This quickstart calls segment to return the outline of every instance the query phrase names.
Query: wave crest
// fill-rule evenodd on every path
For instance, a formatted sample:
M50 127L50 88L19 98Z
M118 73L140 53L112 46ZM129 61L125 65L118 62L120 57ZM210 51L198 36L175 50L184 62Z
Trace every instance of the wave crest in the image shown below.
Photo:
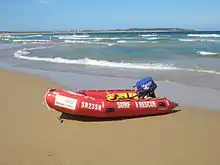
M179 39L179 41L184 42L208 42L215 43L220 42L220 40L208 39Z
M15 52L13 54L15 58L34 61L40 61L56 63L70 64L83 65L97 66L115 68L135 69L152 70L179 70L186 71L199 72L220 75L220 72L218 72L214 70L207 70L200 68L178 68L172 65L167 64L155 63L137 63L119 62L115 62L102 60L98 60L86 58L80 59L68 59L60 57L51 58L32 56L28 56L31 52L33 50L41 49L45 49L53 46L54 45L50 46L43 46L31 48L24 48ZM210 52L201 51L197 51L197 53L203 56L220 56L220 53Z
M218 34L189 34L186 36L193 37L220 37L220 35Z
M197 53L203 56L216 56L220 55L219 53L211 52L201 51L197 51Z
M86 58L82 59L78 59L74 60L58 57L54 58L49 58L33 56L26 56L31 53L26 50L28 49L21 49L23 50L19 50L14 53L14 57L21 59L36 61L41 61L57 63L70 64L86 65L97 66L109 67L116 68L138 69L142 69L161 70L173 70L178 68L172 66L158 63L152 64L146 63L148 64L138 63L131 63L117 62L113 62L102 60L97 60Z

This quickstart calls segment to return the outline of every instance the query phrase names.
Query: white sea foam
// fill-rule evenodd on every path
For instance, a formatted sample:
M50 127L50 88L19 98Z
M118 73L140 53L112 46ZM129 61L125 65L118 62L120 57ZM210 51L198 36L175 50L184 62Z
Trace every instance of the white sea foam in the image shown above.
M59 39L69 40L74 39L78 39L87 38L90 36L88 35L69 35L67 36L58 36Z
M36 40L32 39L34 40L30 39L32 40L22 39L14 39L11 41L15 43L18 42L50 42L50 40Z
M133 42L142 43L147 43L148 41L141 40L139 41L135 41Z
M14 53L14 57L21 59L35 61L40 61L56 63L70 64L87 65L94 66L98 66L114 68L118 68L135 69L155 70L179 70L197 72L207 73L212 74L216 74L220 75L220 72L218 72L214 70L207 70L200 68L193 69L187 68L178 68L172 65L157 63L132 63L118 62L114 62L102 60L96 60L87 58L81 59L66 59L61 57L51 58L32 56L28 56L31 52L29 51L40 49L45 49L50 47L52 46L43 46L39 47L31 48L26 48L19 50ZM218 55L218 53L201 51L196 52L202 55Z
M25 51L28 52L28 51L32 51L32 50L41 50L41 49L47 49L47 48L50 48L53 47L53 45L52 46L38 46L38 47L33 47L33 48L24 48L21 51ZM29 52L29 53L31 53Z
M21 49L23 50L19 50L14 53L14 57L21 59L36 61L42 61L55 63L72 64L86 65L97 66L109 67L116 68L138 69L143 69L162 70L170 70L177 69L176 67L168 65L157 63L154 64L132 63L117 62L113 62L102 60L96 60L87 58L81 59L72 60L59 57L53 58L45 58L34 56L36 57L30 56L26 56L31 53L26 50L31 50L29 49Z
M152 37L148 38L148 40L156 40L160 38L157 37Z
M19 57L20 56L24 56L30 54L30 52L26 51L23 49L21 50L19 50L14 53L14 56Z
M90 41L86 41L76 40L78 41L72 40L64 40L65 43L70 43L74 44L78 43L83 44L91 44L91 42Z
M220 55L219 53L211 52L201 51L197 51L198 54L205 56L213 56Z
M0 36L0 37L5 38L10 38L12 36L10 35L4 35Z
M55 35L51 37L56 38L57 38L61 40L83 40L81 39L86 40L117 40L121 38L119 37L104 37L100 36L99 38L99 36L93 37L88 36L90 35L86 36L84 34L84 37L81 36L81 37L78 35L63 36L61 35Z
M220 42L220 40L204 39L179 39L179 41L186 42L210 42L214 43L217 42L215 43Z
M8 41L9 41L9 38L4 38L1 40Z
M101 45L105 45L112 46L116 43L103 42L93 41L88 41L76 40L78 41L72 40L64 40L65 43L74 44L94 44L98 45L96 44Z
M189 34L186 36L193 37L220 37L220 35L218 34Z
M220 72L218 72L214 70L210 70L200 69L202 68L198 69L191 69L187 68L189 69L182 69L185 70L195 72L205 73L212 74L220 75Z
M16 35L18 36L8 35L2 36L5 38L10 38L14 39L12 38L16 39L20 39L31 38L37 37L41 37L44 35L24 35L20 36Z
M188 42L193 42L198 40L190 39L179 39L179 41Z
M147 43L149 41L141 40L130 40L132 41L124 40L120 40L116 42L120 44L127 43Z
M121 38L115 37L111 37L113 38L105 38L108 39L113 40L117 40Z
M117 37L95 37L93 38L85 38L88 39L101 40L117 40L121 38Z
M145 37L150 37L159 36L156 34L143 34L138 36Z

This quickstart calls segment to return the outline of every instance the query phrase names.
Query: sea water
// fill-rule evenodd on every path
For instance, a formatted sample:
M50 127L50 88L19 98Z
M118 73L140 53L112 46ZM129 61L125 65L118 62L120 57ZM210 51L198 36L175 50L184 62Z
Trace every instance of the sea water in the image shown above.
M37 69L62 73L72 73L80 75L100 76L116 78L121 78L137 80L146 76L152 76L158 82L166 82L199 87L206 89L220 90L220 31L196 31L194 32L178 32L174 33L168 32L146 33L109 33L89 34L83 37L79 36L58 34L54 35L14 35L0 36L0 63L14 66L22 68Z

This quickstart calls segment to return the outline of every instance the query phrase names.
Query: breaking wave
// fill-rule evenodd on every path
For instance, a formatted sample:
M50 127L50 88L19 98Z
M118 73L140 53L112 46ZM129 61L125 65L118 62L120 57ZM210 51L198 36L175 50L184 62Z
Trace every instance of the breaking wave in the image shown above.
M220 55L219 53L211 52L201 51L197 51L197 53L203 56L216 56Z
M29 40L25 39L27 40L21 39L16 39L12 40L13 43L20 42L29 42L33 43L38 42L50 42L50 40L42 40L44 39L39 40L35 40L33 39Z
M48 48L52 46L44 47L43 45L42 47L30 48L26 48L19 50L14 53L14 57L21 59L35 61L40 61L56 63L70 64L83 65L97 66L114 68L118 68L135 69L155 70L183 70L187 71L198 72L214 74L220 75L220 72L218 72L214 70L192 69L188 68L178 68L172 65L157 63L136 63L114 62L102 60L96 60L87 58L81 59L68 59L60 57L51 58L32 56L27 56L29 55L31 50L42 49ZM212 55L216 55L215 53L211 52L206 52L198 51L198 53L203 54Z
M210 42L215 43L216 42L220 42L220 40L204 39L179 39L179 41L186 42Z
M138 40L134 41L136 40L131 41L123 40L119 40L116 42L121 44L124 43L147 43L148 41L141 40L137 41Z
M88 35L69 35L65 36L56 36L60 39L68 40L71 39L80 39L78 38L82 39L83 38L87 38L91 36Z
M31 35L17 36L10 35L6 35L2 37L7 38L14 38L21 39L30 38L41 37L44 35Z
M145 37L154 37L159 35L156 34L143 34L138 36Z
M218 34L189 34L186 36L193 37L220 37L220 35Z
M97 60L86 58L73 60L60 57L53 58L49 58L33 56L26 56L31 53L27 50L31 50L29 49L21 49L23 50L19 50L14 53L14 57L21 59L36 61L40 61L56 63L71 64L85 65L98 66L107 67L118 68L137 69L143 69L162 70L172 70L177 69L176 67L169 65L162 64L158 63L152 64L149 63L145 64L141 63L133 63L117 62L113 62L102 60Z
M113 46L114 44L115 43L101 42L88 41L76 40L78 41L72 40L64 40L65 43L74 44L93 44L104 45Z

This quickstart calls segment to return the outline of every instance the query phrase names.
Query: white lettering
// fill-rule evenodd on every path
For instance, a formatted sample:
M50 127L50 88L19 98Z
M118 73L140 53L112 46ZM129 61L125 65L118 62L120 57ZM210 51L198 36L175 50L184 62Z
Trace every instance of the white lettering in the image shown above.
M102 107L102 105L93 103L87 102L82 101L81 104L81 108L89 109L92 110L96 110L101 111Z
M85 108L88 108L88 104L89 106L88 102L84 102L86 103L82 102L83 103L85 104Z
M60 95L56 95L55 100L55 105L61 107L73 110L75 110L77 102L77 99L72 98Z
M136 108L139 108L139 106L138 102L135 102Z
M130 108L130 102L117 102L117 107L120 108Z
M137 108L145 108L156 107L156 102L154 101L144 101L142 102L135 102Z

